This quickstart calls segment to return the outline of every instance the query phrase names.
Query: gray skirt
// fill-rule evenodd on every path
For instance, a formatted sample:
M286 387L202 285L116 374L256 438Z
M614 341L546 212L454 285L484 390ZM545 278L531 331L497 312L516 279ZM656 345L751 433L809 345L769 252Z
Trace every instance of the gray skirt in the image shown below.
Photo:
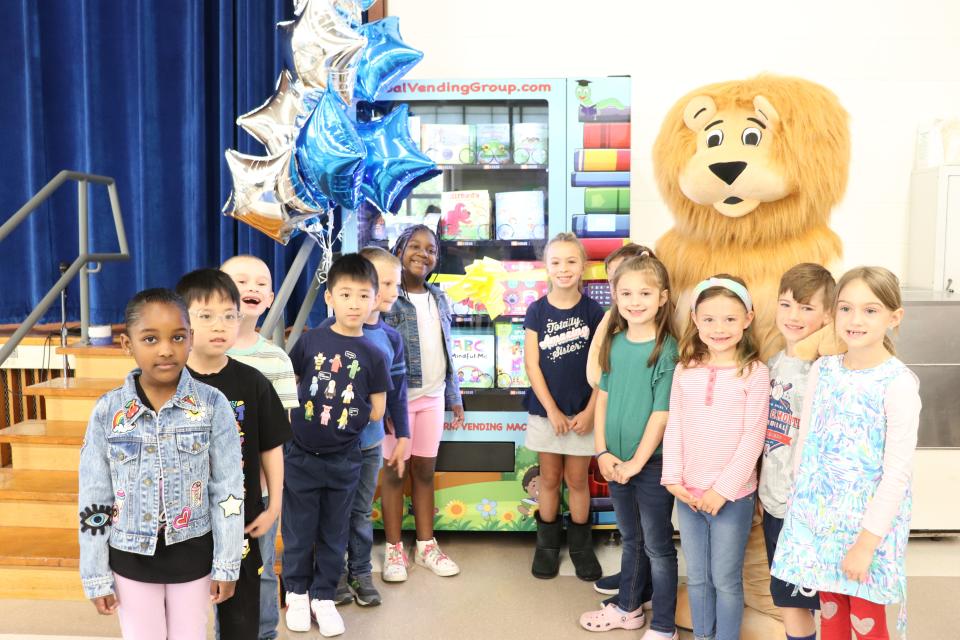
M561 435L557 435L549 419L545 417L528 414L528 419L525 443L526 448L536 452L578 456L595 456L594 435L592 431L583 436L571 431Z

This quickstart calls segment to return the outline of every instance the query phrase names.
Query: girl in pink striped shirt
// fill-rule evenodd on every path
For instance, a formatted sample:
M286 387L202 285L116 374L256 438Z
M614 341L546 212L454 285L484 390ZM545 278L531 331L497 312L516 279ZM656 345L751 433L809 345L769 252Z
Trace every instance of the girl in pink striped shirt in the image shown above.
M673 380L668 421L664 436L662 484L686 506L677 505L682 547L687 566L689 597L696 640L739 640L743 605L742 564L753 515L757 482L756 464L763 448L769 401L769 371L760 359L750 328L754 316L751 298L742 279L721 273L699 283L693 290L691 320L680 342L680 356Z

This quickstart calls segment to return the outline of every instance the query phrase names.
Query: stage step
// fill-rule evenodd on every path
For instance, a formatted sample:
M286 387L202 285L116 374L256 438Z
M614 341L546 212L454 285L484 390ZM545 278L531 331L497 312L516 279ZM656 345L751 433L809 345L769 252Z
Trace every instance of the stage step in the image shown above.
M86 421L91 414L97 399L106 392L122 385L122 378L57 378L52 380L31 385L24 390L24 395L41 396L45 399L46 419L57 421Z
M136 365L132 356L126 355L119 345L115 344L110 346L82 346L58 347L56 353L62 355L69 355L73 357L75 365L75 376L79 378L90 377L123 379Z
M77 471L79 464L79 449L82 443L86 424L78 421L55 421L31 420L0 430L0 443L7 443L11 445L13 469L26 469L64 471Z
M1 526L0 531L0 598L57 599L84 600L79 573L79 544L77 528L68 529L29 527L11 527Z
M27 527L62 528L77 531L79 524L77 472L71 471L27 470L5 468L0 470L0 527Z

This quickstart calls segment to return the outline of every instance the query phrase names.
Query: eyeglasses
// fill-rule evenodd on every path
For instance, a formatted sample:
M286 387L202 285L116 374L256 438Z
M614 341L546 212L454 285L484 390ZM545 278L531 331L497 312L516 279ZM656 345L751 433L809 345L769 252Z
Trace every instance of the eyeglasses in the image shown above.
M243 319L243 314L233 311L229 311L222 314L214 314L212 311L202 310L191 312L190 315L195 319L198 326L208 327L216 325L217 320L221 320L225 326L236 326Z

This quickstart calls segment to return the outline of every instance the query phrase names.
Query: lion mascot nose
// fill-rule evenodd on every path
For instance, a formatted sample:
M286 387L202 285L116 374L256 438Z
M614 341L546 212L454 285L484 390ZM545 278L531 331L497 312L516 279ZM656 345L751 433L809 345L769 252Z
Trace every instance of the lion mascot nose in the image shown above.
M719 178L728 185L731 185L739 176L747 166L746 162L739 161L735 162L722 162L709 165L709 169Z

